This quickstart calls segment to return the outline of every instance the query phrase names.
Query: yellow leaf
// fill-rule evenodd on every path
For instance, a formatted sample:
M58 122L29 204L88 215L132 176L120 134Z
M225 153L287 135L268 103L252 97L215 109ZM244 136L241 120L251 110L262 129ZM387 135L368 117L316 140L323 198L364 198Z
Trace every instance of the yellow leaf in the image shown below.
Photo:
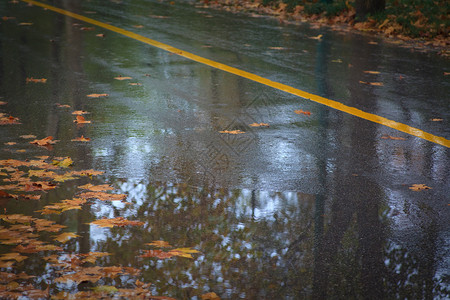
M249 124L249 126L254 127L267 127L270 125L267 123L251 123L253 124Z
M55 165L66 168L72 165L73 163L73 162L70 157L65 158L64 160L60 161L56 160L53 160L53 165Z
M246 132L239 130L222 130L224 131L219 131L220 133L235 134L242 134Z
M108 94L105 93L101 94L91 94L87 95L87 97L94 98L105 97L110 95Z
M408 188L414 191L419 191L431 189L433 188L427 186L424 184L414 184Z
M321 34L317 35L319 36L310 37L310 39L320 40L321 39L323 35Z
M77 235L71 232L66 232L54 237L54 240L58 241L62 243L66 243L67 242L71 239L77 237L79 237L79 235Z
M380 74L380 72L378 71L363 71L364 73L369 74Z

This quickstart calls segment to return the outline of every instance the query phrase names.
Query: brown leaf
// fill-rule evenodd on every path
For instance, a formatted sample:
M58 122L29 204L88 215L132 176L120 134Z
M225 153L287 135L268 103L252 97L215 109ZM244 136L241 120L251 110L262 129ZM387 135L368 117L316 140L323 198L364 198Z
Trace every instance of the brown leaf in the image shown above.
M19 118L13 117L14 116L5 117L1 112L0 115L0 125L5 125L18 124L22 124L19 122Z
M51 136L49 136L40 140L35 140L30 142L30 144L35 144L41 146L46 146L57 143L55 142L59 142L57 140L53 140L53 137Z
M146 243L145 245L155 246L157 247L164 248L168 247L166 248L170 248L172 247L168 242L160 240L156 240L158 241L154 241L150 243Z
M72 141L76 141L87 142L91 140L90 138L86 138L82 135L83 136L70 140Z
M251 123L253 124L249 124L249 126L254 127L267 127L270 125L267 123Z
M164 259L173 257L176 254L171 254L171 253L160 250L144 250L144 254L140 255L139 257L147 258L148 257L155 257L159 259Z
M91 94L87 95L87 97L94 98L105 97L110 95L108 94L105 93L101 94Z
M65 243L69 241L71 239L76 237L80 237L80 236L74 233L70 232L66 232L54 237L54 240L59 241L57 242Z
M396 137L388 135L384 135L380 137L383 139L387 139L396 140L406 140L406 138L400 137Z
M241 134L245 133L245 132L238 129L239 130L227 130L219 131L219 133L234 134Z
M414 184L408 188L414 191L421 191L431 189L433 188L427 186L424 184Z
M116 217L118 218L110 219L101 219L94 221L88 224L95 225L96 225L100 227L107 227L111 228L115 226L121 227L128 226L139 226L144 225L144 222L136 221L131 221L127 220L122 217Z
M80 186L77 188L86 189L92 191L104 191L113 190L114 188L109 185L105 184L101 185L93 185L89 183L88 184Z
M213 292L208 292L210 293L203 294L201 295L201 299L204 300L220 300L220 298L217 294Z
M104 201L121 201L125 199L127 195L123 194L114 194L103 192L97 191L93 191L91 192L85 192L80 194L79 197L83 198L84 199L88 199L95 198Z

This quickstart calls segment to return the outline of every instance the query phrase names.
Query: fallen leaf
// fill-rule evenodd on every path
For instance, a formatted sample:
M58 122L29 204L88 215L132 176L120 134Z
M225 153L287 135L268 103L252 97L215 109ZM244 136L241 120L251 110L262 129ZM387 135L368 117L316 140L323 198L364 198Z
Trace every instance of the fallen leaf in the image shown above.
M110 294L117 293L119 291L116 287L112 286L109 286L104 285L100 286L97 286L92 288L93 291L99 293L103 293Z
M143 84L139 83L129 83L130 86L140 86Z
M10 146L15 145L18 143L14 142L7 142L3 144Z
M80 256L84 257L83 262L96 263L94 262L98 259L97 258L111 255L110 253L104 252L90 252L86 254L80 254Z
M87 192L81 193L81 194L77 196L84 199L90 199L94 198L103 201L123 201L126 197L126 195L124 194L115 194L103 192L98 192L100 191L96 192Z
M378 71L363 71L364 73L369 74L380 74L380 72Z
M158 241L154 241L150 243L146 243L145 245L156 246L156 247L165 248L170 248L172 247L168 242L160 240L156 240Z
M86 138L82 135L83 136L70 140L72 141L76 141L87 142L91 140L90 138Z
M382 86L385 85L381 82L371 82L359 81L359 83L370 85L375 86Z
M234 134L242 134L246 132L239 130L222 130L224 131L219 131L219 133Z
M144 222L136 221L130 221L122 217L116 217L118 218L110 219L99 219L88 224L92 225L96 225L100 227L106 227L111 228L115 226L121 227L128 226L139 226L144 225Z
M19 118L13 117L14 116L4 117L0 112L0 125L20 124L22 124L19 122Z
M85 31L92 31L96 29L93 27L81 27L80 30Z
M133 25L134 28L140 28L138 29L145 27L142 25Z
M73 111L72 114L74 115L78 115L89 114L89 112L82 110L76 110L78 111Z
M396 140L406 140L406 138L400 137L396 137L388 135L384 135L380 137L383 139L387 139Z
M33 25L33 23L27 22L22 22L17 25L22 26L29 26Z
M332 60L332 62L336 63L340 63L344 62L340 59L334 59L336 60Z
M30 142L30 144L35 144L41 146L46 146L57 143L55 142L59 142L57 140L53 140L53 137L51 136L49 136L40 140L35 140Z
M87 121L83 116L79 115L77 115L76 118L77 119L72 122L79 124L84 124L91 123L91 121Z
M443 119L441 118L434 118L432 119L431 120L431 121L438 122L443 121Z
M204 300L220 300L220 298L217 294L213 292L208 292L210 293L203 294L201 295L201 299Z
M30 77L32 78L26 78L26 83L32 82L35 83L46 83L47 79L43 78L38 79L36 78Z
M1 105L5 105L8 103L4 101L0 101L0 107Z
M53 160L52 164L58 166L65 168L69 167L69 166L73 165L73 160L69 157L66 158L61 161L59 160Z
M300 114L309 115L307 116L311 115L311 112L309 111L304 111L301 109L299 110L295 110L294 113L299 114Z
M419 191L431 189L433 188L427 186L424 184L414 184L408 188L414 191Z
M164 259L173 257L176 254L171 254L171 253L160 250L144 250L144 254L140 255L139 257L147 258L148 257L154 257L160 259Z
M94 98L105 97L110 95L108 94L105 93L101 94L91 94L87 95L87 97Z
M114 188L109 185L105 184L101 185L93 185L89 183L88 184L77 187L81 189L86 189L92 191L104 191L113 190Z
M378 45L378 42L373 41L369 41L371 42L368 42L368 44L374 45Z
M253 124L249 124L249 126L254 127L267 127L270 125L267 123L251 123Z
M321 34L317 35L319 36L309 37L311 39L319 40L324 36Z
M268 47L269 49L274 50L283 50L286 48L282 47Z
M104 38L105 36L105 34L96 34L97 38L98 37Z
M5 261L10 260L14 260L18 262L20 262L28 258L28 256L24 256L19 253L15 252L16 253L10 253L2 254L0 258L0 260Z
M114 77L114 79L119 80L131 80L132 78L133 77L118 76L119 77Z
M66 104L62 104L56 103L56 106L59 108L71 108L71 106Z
M21 135L20 137L24 139L29 139L36 138L36 136L31 134L27 135Z
M65 243L69 241L71 239L76 237L80 237L80 236L74 233L70 232L64 232L66 233L61 233L61 234L55 237L54 236L54 241L55 240L61 243Z

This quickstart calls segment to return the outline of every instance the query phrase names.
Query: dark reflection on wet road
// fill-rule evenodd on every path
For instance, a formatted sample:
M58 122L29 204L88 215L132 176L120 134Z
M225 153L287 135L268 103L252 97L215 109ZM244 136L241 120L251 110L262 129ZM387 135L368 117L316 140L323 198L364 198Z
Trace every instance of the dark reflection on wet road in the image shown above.
M81 236L63 245L66 253L108 252L113 254L97 262L102 266L131 266L142 270L140 280L152 283L153 294L188 300L213 291L223 299L299 299L309 298L426 299L445 297L449 287L449 152L446 148L187 60L114 33L99 30L67 17L24 4L0 3L2 13L17 19L2 19L0 26L0 101L7 101L0 111L20 118L22 125L1 126L1 144L15 140L18 144L4 147L0 159L30 159L37 155L71 156L77 170L95 168L107 173L95 183L109 182L133 204L96 201L92 205L58 215L43 216L35 212L48 204L78 196L77 187L88 179L66 182L30 205L20 200L1 201L1 210L54 220ZM281 25L270 19L233 15L199 9L184 3L171 5L167 2L133 1L106 4L102 1L55 1L54 5L130 30L168 44L403 123L449 139L449 103L450 85L444 74L450 67L449 61L432 54L424 54L368 37L311 28L305 25ZM177 247L193 247L202 252L193 259L175 258L164 260L138 257L150 241L164 240ZM37 276L33 283L44 289L51 276L37 253L14 269ZM145 226L106 229L85 224L104 217L121 217L145 222ZM33 134L41 138L50 135L61 141L50 151L38 148L19 138L22 134ZM71 110L86 110L91 124L75 126ZM417 192L408 189L414 184L425 184L433 189ZM75 292L77 288L51 284L53 294L64 289ZM115 279L112 284L118 287L130 287L130 281ZM46 84L26 83L29 77L48 79ZM92 138L87 144L70 142L81 135ZM223 134L218 131L239 129L246 133L238 135ZM359 81L384 83L383 87L363 85ZM87 98L91 93L108 93L109 97ZM59 109L55 103L68 104L72 109ZM300 109L311 112L311 116L293 113ZM255 123L268 123L270 127L250 127ZM11 252L9 246L1 245L1 253ZM323 33L321 42L309 38ZM118 76L130 76L130 80L114 80ZM387 135L405 140L385 139ZM368 69L381 74L367 74Z

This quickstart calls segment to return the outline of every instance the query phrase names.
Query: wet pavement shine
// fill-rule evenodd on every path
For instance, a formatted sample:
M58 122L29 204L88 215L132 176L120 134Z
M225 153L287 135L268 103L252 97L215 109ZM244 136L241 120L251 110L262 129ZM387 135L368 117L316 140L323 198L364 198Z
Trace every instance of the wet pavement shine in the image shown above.
M450 290L449 162L450 116L450 60L433 53L369 35L340 31L303 24L281 24L275 19L207 9L188 1L154 1L148 0L90 1L0 2L0 210L0 298L74 297L148 299L150 295L178 299L307 299L445 299ZM29 143L50 136L59 142L42 146ZM109 219L108 228L94 222ZM73 112L83 116L89 123L83 123ZM89 141L71 141L82 136ZM63 165L68 156L73 164Z

